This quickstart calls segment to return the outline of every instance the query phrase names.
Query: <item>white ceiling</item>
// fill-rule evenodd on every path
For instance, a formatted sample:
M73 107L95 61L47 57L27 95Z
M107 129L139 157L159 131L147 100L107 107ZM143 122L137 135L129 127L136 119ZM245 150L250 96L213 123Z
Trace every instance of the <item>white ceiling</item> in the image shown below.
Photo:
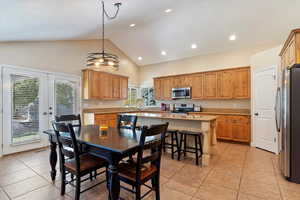
M111 21L107 21L106 36L137 63L143 65L178 59L193 56L245 48L256 48L261 46L274 45L283 43L291 29L300 27L299 12L300 0L170 0L121 0L122 4L118 19ZM52 40L83 39L99 38L100 32L100 0L0 0L0 41ZM111 4L118 1L106 0L106 6L109 12L115 10ZM237 40L233 42L228 40L230 34L236 34ZM192 43L197 43L198 49L189 48ZM170 14L163 11L168 8L174 9ZM166 57L159 54L163 50L167 52ZM135 23L137 27L129 28L130 23ZM143 57L142 61L137 60L139 56Z

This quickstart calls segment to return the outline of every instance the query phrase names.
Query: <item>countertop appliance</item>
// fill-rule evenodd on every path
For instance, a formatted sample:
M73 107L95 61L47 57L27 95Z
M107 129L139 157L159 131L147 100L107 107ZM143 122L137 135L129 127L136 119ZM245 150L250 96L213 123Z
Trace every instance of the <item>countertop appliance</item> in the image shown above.
M280 141L280 166L282 174L289 180L293 182L300 183L300 125L299 121L300 117L300 92L299 88L300 84L300 65L295 65L289 69L286 69L283 71L281 89L277 89L277 94L275 110L276 116L275 115L277 130L279 131L281 140Z
M172 88L172 99L190 99L191 97L191 88L189 87L185 88Z
M174 107L172 112L175 113L184 113L193 112L194 110L194 104L174 104Z

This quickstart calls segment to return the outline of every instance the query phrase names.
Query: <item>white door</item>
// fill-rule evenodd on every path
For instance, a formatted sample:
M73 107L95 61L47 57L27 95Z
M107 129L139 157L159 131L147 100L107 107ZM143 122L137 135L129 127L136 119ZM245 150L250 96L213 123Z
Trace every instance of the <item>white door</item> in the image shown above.
M272 66L274 67L270 67L253 71L253 104L252 110L253 122L253 145L259 148L276 153L278 153L278 149L277 142L278 141L275 120L275 114L274 109L276 94L277 85L276 76L276 66Z
M54 75L50 75L49 78L49 86L50 90L49 97L49 105L50 121L54 120L54 116L59 115L78 114L80 110L80 81L79 77L68 76Z
M47 74L25 70L9 68L3 68L3 142L3 154L8 154L45 146L48 144L46 135L41 132L49 128L48 123L48 100L47 96L48 92L47 81Z

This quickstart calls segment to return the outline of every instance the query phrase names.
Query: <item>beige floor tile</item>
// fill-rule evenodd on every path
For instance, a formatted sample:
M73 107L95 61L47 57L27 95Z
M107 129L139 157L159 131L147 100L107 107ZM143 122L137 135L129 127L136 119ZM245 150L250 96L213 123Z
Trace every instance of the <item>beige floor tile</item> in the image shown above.
M259 197L264 198L277 200L281 199L280 195L280 191L278 186L277 183L271 184L273 183L260 182L253 179L249 179L243 178L241 182L240 191L246 194L248 194Z
M24 169L15 172L3 175L1 175L0 182L0 186L4 186L16 183L25 179L36 176L38 175L30 169Z
M166 187L170 189L178 191L187 195L193 196L196 192L197 191L197 187L192 187L188 184L190 183L184 183L181 181L179 182L175 180L171 179L168 183L165 184L165 188Z
M9 199L5 192L0 188L0 200L9 200Z
M161 188L160 195L160 199L163 200L191 200L192 198L192 196L188 195L185 194L176 190L171 189L166 186L165 186ZM152 194L150 196L145 199L146 200L155 200L155 196L156 195Z
M201 186L194 197L200 200L236 200L237 196L237 192L233 190L218 186L212 185L205 185Z
M269 199L262 198L247 194L241 193L239 193L238 198L238 200L267 200Z
M44 179L39 176L36 176L29 178L17 183L6 186L3 188L8 195L12 198L16 198L16 197L20 196L37 189L47 185L49 185L49 183Z

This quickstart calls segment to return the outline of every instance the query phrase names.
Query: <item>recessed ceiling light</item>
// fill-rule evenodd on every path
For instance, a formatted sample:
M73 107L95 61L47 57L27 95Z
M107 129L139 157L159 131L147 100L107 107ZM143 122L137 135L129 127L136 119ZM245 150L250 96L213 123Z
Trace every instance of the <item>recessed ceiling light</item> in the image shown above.
M232 34L234 35L230 35L229 40L232 41L236 40L236 35Z
M134 24L130 24L130 27L135 27L137 25L133 23Z
M166 51L161 51L161 55L166 55L167 54Z
M166 8L165 13L169 13L172 12L172 9L168 8L170 9L167 9Z
M194 49L196 49L197 48L197 44L191 44L191 48Z
M138 60L142 60L143 59L140 55L140 57L138 57Z

